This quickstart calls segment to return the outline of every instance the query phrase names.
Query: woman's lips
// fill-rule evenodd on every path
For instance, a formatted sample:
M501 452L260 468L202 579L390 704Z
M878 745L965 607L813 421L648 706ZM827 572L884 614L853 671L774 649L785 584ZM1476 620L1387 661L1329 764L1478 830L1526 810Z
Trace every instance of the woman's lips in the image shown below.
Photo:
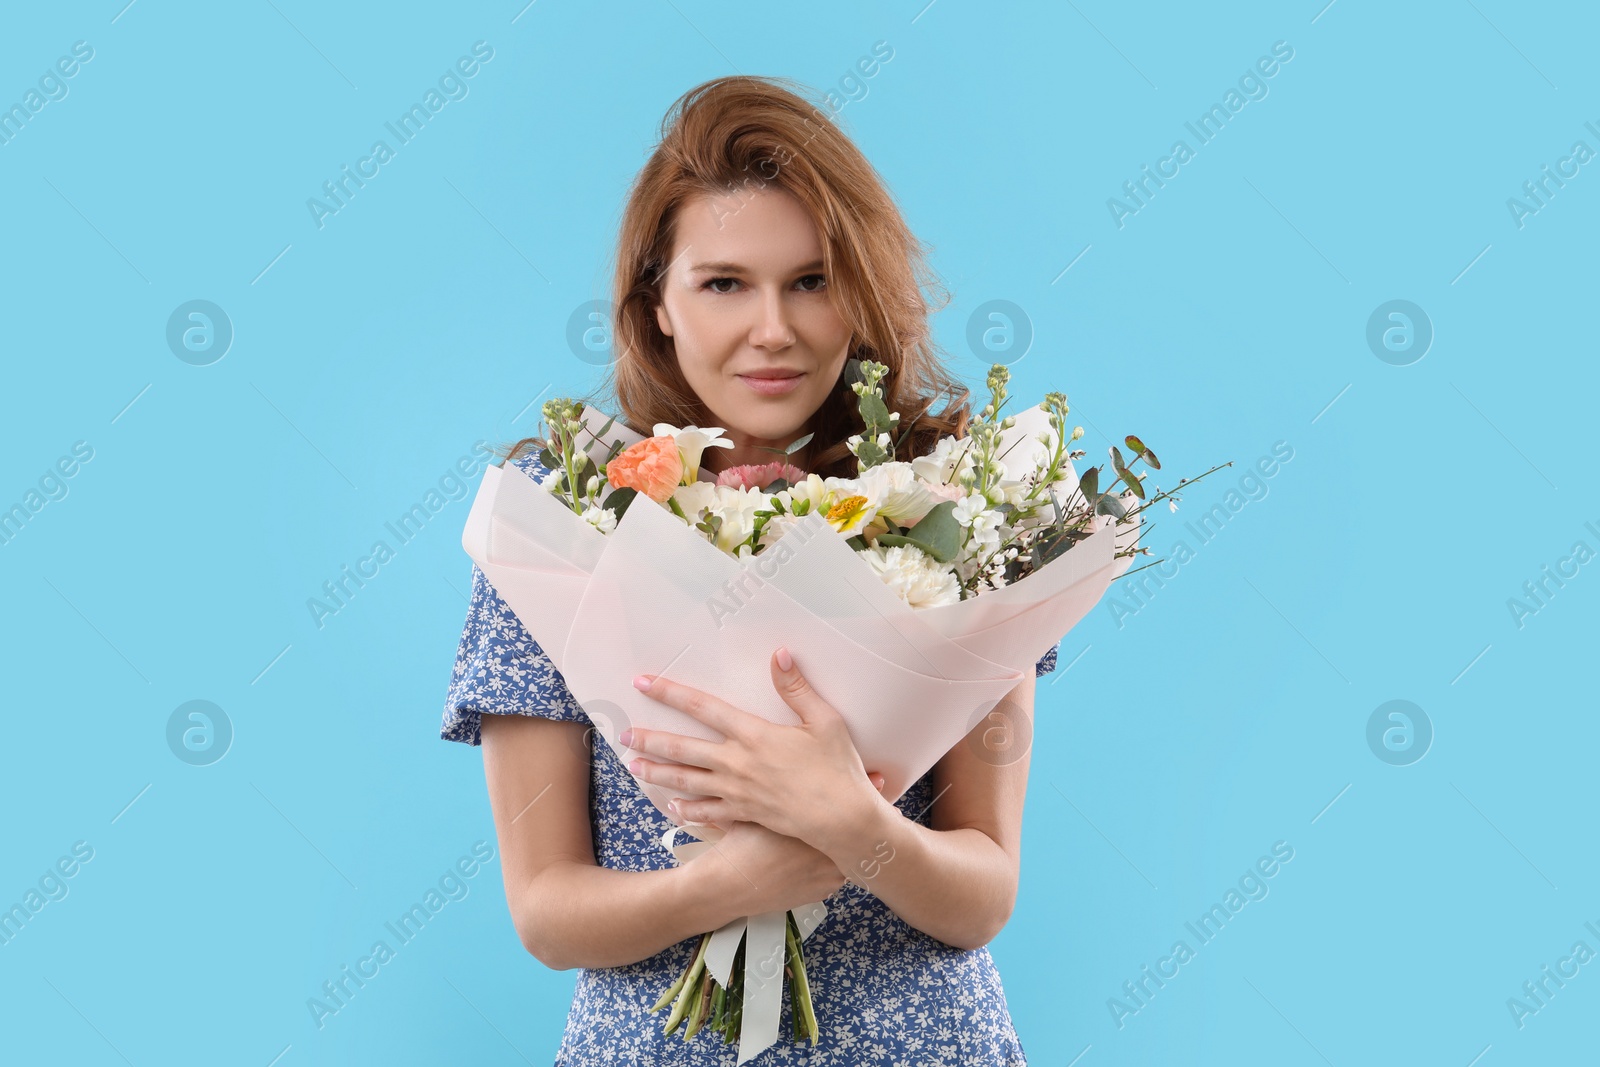
M738 375L739 379L755 392L764 396L777 396L786 394L798 386L804 375L800 374L781 378L762 378L742 375Z

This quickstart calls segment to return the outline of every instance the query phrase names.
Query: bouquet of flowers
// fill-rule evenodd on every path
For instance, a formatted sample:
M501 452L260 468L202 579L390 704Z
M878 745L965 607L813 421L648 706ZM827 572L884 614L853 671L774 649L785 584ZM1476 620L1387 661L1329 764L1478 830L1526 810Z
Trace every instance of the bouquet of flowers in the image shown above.
M539 459L550 472L538 483L603 533L610 533L638 495L646 495L740 560L769 549L800 517L818 512L905 602L915 609L953 604L1021 579L1096 531L1103 515L1129 525L1141 511L1178 493L1148 490L1131 466L1161 469L1156 455L1138 437L1127 436L1128 458L1114 445L1109 451L1113 476L1103 488L1098 466L1078 477L1071 463L1086 454L1069 446L1083 436L1082 426L1066 430L1067 397L1049 392L1040 406L1048 421L1028 472L1011 478L1001 448L1001 435L1016 425L1016 416L998 417L1007 397L1008 369L996 363L987 378L992 398L964 438L942 437L930 454L907 462L894 461L890 440L900 418L883 403L880 385L886 365L852 359L848 368L866 430L847 439L860 471L855 478L818 477L783 461L733 467L709 481L699 479L701 457L706 447L733 447L720 428L654 426L654 435L626 447L614 440L597 462L581 439L586 432L597 443L614 425L614 419L592 434L582 420L582 405L560 398L544 404L543 414L551 432ZM780 451L789 456L811 440L809 433ZM1118 558L1149 552L1131 544L1116 551Z
M603 738L625 759L618 735L631 723L719 741L710 727L633 691L629 678L670 663L674 677L776 723L795 721L765 676L765 651L781 637L798 659L830 663L830 671L807 679L845 719L864 763L884 771L883 796L894 801L970 730L1095 603L1138 554L1142 512L1199 479L1184 479L1169 493L1145 484L1161 462L1137 436L1110 450L1110 470L1074 471L1082 427L1067 428L1067 397L1054 391L1026 412L1003 417L1009 373L997 363L987 377L991 399L963 437L942 437L930 453L907 462L895 461L899 417L882 400L883 364L851 360L847 368L864 428L847 442L859 468L855 478L819 477L787 462L810 438L793 441L769 464L734 467L713 478L699 464L707 447L732 447L720 428L657 426L647 439L567 398L547 401L537 486L514 467L487 468L463 536L463 546L551 658ZM652 1010L669 1008L666 1032L683 1025L686 1040L705 1027L739 1043L741 1065L775 1041L784 977L791 991L796 1041L820 1039L800 945L827 913L821 904L736 920L702 937L694 958ZM682 861L720 839L718 827L672 827L661 843ZM641 788L663 813L674 793L641 781ZM674 847L677 830L692 830L702 841ZM886 709L883 692L903 698ZM598 643L594 633L625 634Z

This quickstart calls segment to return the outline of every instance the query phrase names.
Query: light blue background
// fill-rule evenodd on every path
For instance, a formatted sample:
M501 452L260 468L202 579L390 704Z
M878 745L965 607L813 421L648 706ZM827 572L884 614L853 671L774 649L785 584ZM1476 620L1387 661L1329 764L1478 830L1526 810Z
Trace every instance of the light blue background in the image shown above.
M516 942L493 861L319 1031L306 1005L478 841L494 842L478 752L436 738L471 566L458 541L468 502L452 500L335 616L316 626L305 604L473 448L535 432L540 391L582 392L595 378L564 340L570 312L605 291L620 203L671 99L697 82L737 70L833 87L882 39L895 53L839 115L892 188L953 294L937 334L975 388L990 357L1012 359L1016 396L1068 391L1094 454L1129 431L1144 435L1174 476L1232 459L1149 534L1164 554L1182 537L1196 554L1121 624L1102 608L1063 641L1060 672L1041 684L1019 902L993 949L1031 1063L1544 1064L1594 1049L1600 962L1591 962L1519 1029L1506 1003L1600 924L1592 663L1600 564L1586 565L1519 628L1506 603L1600 528L1592 439L1600 163L1589 163L1519 228L1506 202L1600 125L1593 8L1486 1L1205 5L825 3L756 10L708 3L214 4L110 1L9 10L0 43L0 105L16 101L80 39L95 55L0 151L5 418L0 425L0 507L17 502L79 440L95 454L0 552L7 746L0 904L17 900L78 840L95 855L0 953L7 1059L95 1064L549 1063L575 978L540 966ZM319 230L305 204L480 39L495 55L422 133ZM1278 840L1295 857L1121 1029L1106 1002L1159 957ZM220 763L190 767L167 748L168 716L195 698L223 707L236 734ZM225 308L236 337L211 366L182 363L164 341L169 314L194 298ZM1394 767L1367 747L1368 716L1393 698L1419 704L1436 734L1420 762ZM1421 361L1391 366L1366 345L1368 316L1394 298L1419 304L1436 333ZM1280 40L1294 54L1209 145L1184 130ZM970 352L967 318L994 298L1019 304L1035 332L1027 355ZM1294 455L1208 544L1184 532L1279 441ZM1106 203L1181 137L1196 155L1119 229Z

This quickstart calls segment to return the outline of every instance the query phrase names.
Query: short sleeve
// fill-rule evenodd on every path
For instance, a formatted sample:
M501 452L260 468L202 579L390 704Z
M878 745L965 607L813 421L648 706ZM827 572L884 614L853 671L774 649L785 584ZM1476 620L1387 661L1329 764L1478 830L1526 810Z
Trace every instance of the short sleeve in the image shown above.
M1036 677L1042 676L1055 670L1057 666L1059 645L1051 648L1038 662L1036 666Z
M440 734L441 739L480 745L482 714L520 714L588 724L589 720L552 661L475 563L473 567L470 603L448 687ZM533 475L540 468L536 461L518 460L517 466Z

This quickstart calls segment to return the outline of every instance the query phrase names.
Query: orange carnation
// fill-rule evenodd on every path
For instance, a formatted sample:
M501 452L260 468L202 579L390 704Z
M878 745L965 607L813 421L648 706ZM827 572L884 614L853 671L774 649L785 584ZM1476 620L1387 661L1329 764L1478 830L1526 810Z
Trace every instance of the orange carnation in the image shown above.
M607 481L614 488L631 487L661 504L665 503L681 480L683 469L682 458L675 438L671 436L657 436L641 440L620 453L607 464Z

